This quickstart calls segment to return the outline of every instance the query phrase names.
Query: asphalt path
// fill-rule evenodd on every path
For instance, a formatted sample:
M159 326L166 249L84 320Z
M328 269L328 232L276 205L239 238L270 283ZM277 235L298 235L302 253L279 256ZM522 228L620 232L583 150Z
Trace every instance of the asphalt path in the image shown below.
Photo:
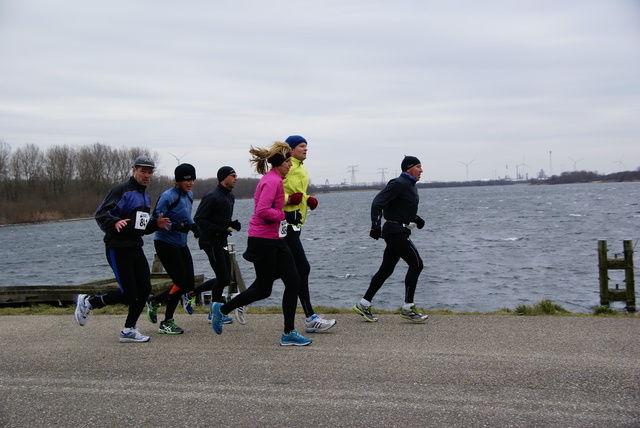
M0 334L0 427L148 426L153 427L205 426L210 427L346 427L445 426L468 427L640 427L640 318L629 318L432 315L425 324L412 324L395 315L382 315L377 323L366 323L358 315L337 315L338 324L328 333L306 335L314 340L308 347L279 347L282 315L248 315L247 325L225 325L223 335L214 334L204 315L177 314L176 321L187 333L177 336L160 335L142 315L138 327L152 338L149 343L119 343L117 335L125 318L121 315L101 315L96 311L82 328L69 316L3 316ZM298 328L302 328L302 316L297 317Z

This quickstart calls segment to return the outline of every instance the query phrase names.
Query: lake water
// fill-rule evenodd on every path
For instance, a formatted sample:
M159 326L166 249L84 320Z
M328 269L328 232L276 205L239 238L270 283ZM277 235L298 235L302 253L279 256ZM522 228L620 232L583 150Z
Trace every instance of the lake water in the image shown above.
M510 186L436 189L421 189L419 213L427 222L423 230L414 229L412 237L425 263L416 291L415 304L423 308L489 312L505 307L513 309L520 304L532 305L547 298L571 311L588 313L599 304L597 240L608 240L609 258L622 251L622 240L630 239L636 244L640 236L640 183L595 183L551 186L514 185ZM377 191L319 194L319 208L310 213L301 234L312 269L310 280L313 305L349 308L362 296L381 260L385 242L367 237L370 226L370 204ZM105 259L101 232L93 219L61 222L0 227L0 282L5 285L73 285L114 276ZM395 309L402 304L406 266L402 261L374 299L374 308ZM235 214L244 227L230 238L241 255L246 247L246 231L253 208L253 200L237 200ZM190 246L194 259L195 271L211 278L213 274L206 257L190 234ZM255 304L261 306L278 306L284 289L278 280L271 298ZM249 285L254 277L253 265L237 257L245 282ZM611 286L617 283L624 287L624 271L610 271ZM145 249L150 262L153 257L152 235L145 237Z

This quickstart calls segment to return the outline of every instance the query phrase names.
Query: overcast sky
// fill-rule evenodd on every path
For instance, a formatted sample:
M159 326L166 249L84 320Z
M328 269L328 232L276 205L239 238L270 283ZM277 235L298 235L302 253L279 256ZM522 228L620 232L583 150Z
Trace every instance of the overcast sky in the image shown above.
M15 149L32 142L44 149L53 145L85 146L98 142L114 147L144 146L160 153L160 173L172 175L178 159L196 166L198 177L213 177L221 165L233 165L241 177L251 176L248 150L251 145L265 147L292 134L302 134L309 142L307 166L312 183L367 182L387 180L398 174L405 153L419 157L425 170L422 181L484 179L516 175L516 170L534 176L541 170L554 174L575 169L608 173L640 167L640 0L611 0L291 1L57 0L0 0L0 139Z

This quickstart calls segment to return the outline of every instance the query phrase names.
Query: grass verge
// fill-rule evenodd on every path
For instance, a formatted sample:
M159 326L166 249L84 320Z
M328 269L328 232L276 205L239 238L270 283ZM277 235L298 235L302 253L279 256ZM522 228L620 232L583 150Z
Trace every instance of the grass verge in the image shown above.
M639 318L640 314L614 309L607 306L597 306L591 314L585 313L573 313L556 304L549 300L543 300L534 305L518 305L515 309L503 308L497 311L487 313L477 312L454 312L449 309L426 310L422 309L423 313L431 315L491 315L514 316L561 316L584 317L596 316L601 317L616 317ZM76 305L60 306L41 304L11 307L0 307L0 316L23 315L73 315ZM127 307L123 305L113 305L96 310L96 314L107 315L119 315L127 313ZM353 314L352 309L316 306L316 312L323 315L338 314ZM281 308L276 306L270 307L257 307L249 306L247 314L276 314L282 312ZM208 314L208 308L198 304L195 308L194 313L199 314ZM376 314L397 314L400 310L374 310ZM303 314L302 309L297 307L297 314Z

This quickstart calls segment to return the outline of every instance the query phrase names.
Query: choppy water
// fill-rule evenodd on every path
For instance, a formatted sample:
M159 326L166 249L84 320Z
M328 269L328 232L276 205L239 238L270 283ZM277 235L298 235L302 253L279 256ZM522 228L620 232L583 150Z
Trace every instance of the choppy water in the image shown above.
M420 278L415 300L418 306L433 309L449 308L455 311L474 311L489 312L505 307L514 308L520 304L533 304L547 298L573 312L590 312L599 302L597 255L597 239L607 239L610 257L622 251L622 239L631 239L635 243L640 237L640 183L603 184L599 183L555 186L513 186L439 189L421 189L419 213L428 223L423 230L414 230L412 237L426 265ZM376 192L318 194L319 207L308 216L302 236L312 268L311 283L312 304L348 308L362 296L381 260L385 242L368 238L370 204ZM105 259L101 232L93 219L63 222L0 227L0 282L5 285L76 284L114 276ZM403 280L407 266L400 262L395 272L375 297L374 308L395 309L402 303L404 292ZM230 238L241 255L246 247L246 229L253 207L252 200L237 200L235 216L243 223L243 230ZM206 256L190 236L196 272L212 275ZM262 306L279 305L283 286L278 282L271 298L258 303ZM237 257L247 285L254 279L253 265ZM610 271L611 284L624 283L623 271ZM152 235L145 238L147 257L152 260Z

